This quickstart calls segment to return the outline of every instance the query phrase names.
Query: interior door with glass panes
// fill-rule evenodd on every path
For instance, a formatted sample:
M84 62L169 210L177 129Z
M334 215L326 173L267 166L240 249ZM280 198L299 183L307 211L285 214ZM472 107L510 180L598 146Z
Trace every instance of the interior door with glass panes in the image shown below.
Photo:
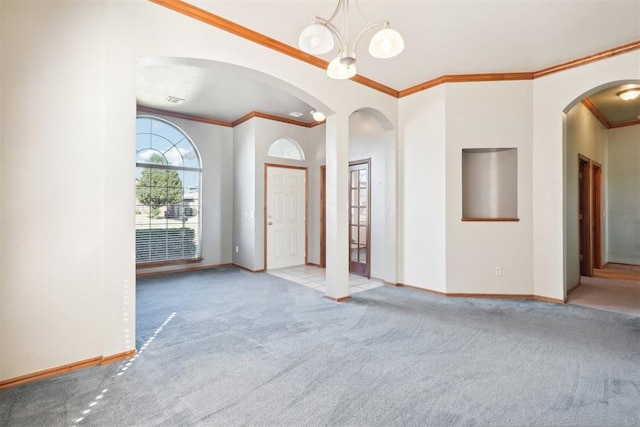
M351 162L349 166L349 182L350 192L349 196L350 204L349 227L350 248L349 253L350 260L349 267L350 272L356 274L370 277L370 181L370 160L361 160L363 161Z

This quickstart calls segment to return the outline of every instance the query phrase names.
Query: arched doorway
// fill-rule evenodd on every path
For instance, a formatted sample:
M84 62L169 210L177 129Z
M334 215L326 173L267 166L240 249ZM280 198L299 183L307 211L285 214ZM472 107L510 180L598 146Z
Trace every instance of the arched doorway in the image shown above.
M353 112L349 117L349 178L348 182L349 194L349 261L351 273L390 282L396 284L396 240L397 232L396 199L396 181L397 165L395 128L390 120L378 110L371 108L362 108ZM326 251L323 214L322 251Z
M640 180L640 147L637 143L640 138L640 97L624 100L620 96L623 92L640 87L640 80L627 80L610 82L592 89L574 100L566 109L564 156L565 229L566 233L565 260L568 302L594 307L635 314L640 314L640 306L636 282L640 281L640 196L637 191Z

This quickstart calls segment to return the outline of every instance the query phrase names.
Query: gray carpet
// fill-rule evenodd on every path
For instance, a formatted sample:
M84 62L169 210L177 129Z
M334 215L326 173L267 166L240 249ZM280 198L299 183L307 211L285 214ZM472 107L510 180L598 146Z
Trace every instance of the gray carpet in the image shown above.
M133 361L92 368L0 391L0 424L4 426L137 426L242 425L297 426L336 425L342 426L557 425L640 425L640 318L579 307L524 300L462 299L440 297L408 289L385 287L359 293L348 303L337 304L323 298L320 292L265 274L254 274L233 268L139 279L137 293L137 333L139 356Z

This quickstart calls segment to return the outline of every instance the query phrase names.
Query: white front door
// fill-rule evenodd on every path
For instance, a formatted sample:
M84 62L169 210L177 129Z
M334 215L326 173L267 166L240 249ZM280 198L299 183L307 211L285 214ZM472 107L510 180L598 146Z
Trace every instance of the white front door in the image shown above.
M273 269L305 264L306 236L306 170L301 169L267 166L267 205L266 220L267 242L267 269Z

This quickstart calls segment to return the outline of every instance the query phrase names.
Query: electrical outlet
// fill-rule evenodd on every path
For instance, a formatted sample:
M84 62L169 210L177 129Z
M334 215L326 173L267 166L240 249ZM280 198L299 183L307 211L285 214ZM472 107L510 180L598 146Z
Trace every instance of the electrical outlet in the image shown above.
M238 253L239 252L239 248L237 245L235 248L235 252Z
M497 276L501 276L502 274L502 270L501 266L496 266L495 269L495 275Z

